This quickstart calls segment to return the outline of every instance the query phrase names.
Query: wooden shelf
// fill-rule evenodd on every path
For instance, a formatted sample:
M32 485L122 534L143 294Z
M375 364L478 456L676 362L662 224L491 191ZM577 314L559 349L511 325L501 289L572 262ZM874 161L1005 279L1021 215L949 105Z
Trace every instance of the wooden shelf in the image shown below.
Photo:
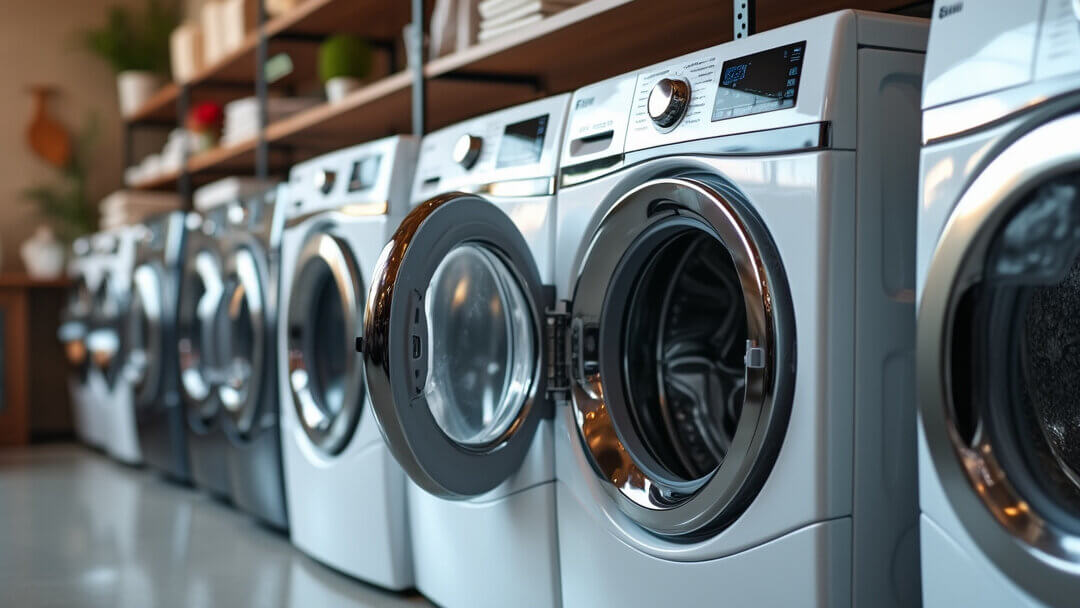
M311 36L321 36L336 33L352 33L376 40L397 42L401 37L402 29L411 19L409 3L401 0L306 0L290 12L272 19L265 24L265 32L271 38L284 34L299 34Z
M461 120L543 96L571 91L584 85L732 39L732 4L713 0L589 0L519 30L425 63L427 130L437 129ZM315 80L317 39L327 34L344 31L399 44L402 26L410 20L409 3L392 0L307 0L292 11L269 20L260 31L250 33L240 47L187 82L193 100L216 94L219 102L254 94L255 54L260 34L268 37L269 57L285 51L293 58L294 72L270 86L303 86ZM406 71L383 76L334 104L324 103L268 125L263 136L270 146L271 164L279 173L304 157L393 134L411 132L412 75ZM757 0L757 30L765 30L843 8L890 10L909 4L908 0ZM257 141L253 139L191 156L186 167L195 185L229 173L253 173ZM174 115L179 86L167 84L132 120L155 119ZM135 185L139 189L164 190L177 185L178 171Z
M127 122L131 123L146 122L161 122L176 121L176 104L180 91L180 86L171 82L166 84L161 88L141 107L133 115L123 118Z
M37 288L52 289L60 289L69 287L72 284L70 279L64 276L51 279L36 279L24 273L19 273L4 273L0 274L0 289L13 288L20 288L33 289Z
M139 181L128 185L128 187L135 190L158 191L175 191L180 177L180 170L172 170L164 172L153 178Z

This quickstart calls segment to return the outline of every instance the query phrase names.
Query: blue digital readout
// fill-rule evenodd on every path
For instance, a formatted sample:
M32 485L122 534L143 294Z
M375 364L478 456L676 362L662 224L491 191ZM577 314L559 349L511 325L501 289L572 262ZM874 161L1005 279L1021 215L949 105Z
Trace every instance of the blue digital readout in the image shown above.
M721 120L795 107L797 97L806 42L796 43L763 51L723 62L721 72L722 76L717 91L712 114L712 121Z

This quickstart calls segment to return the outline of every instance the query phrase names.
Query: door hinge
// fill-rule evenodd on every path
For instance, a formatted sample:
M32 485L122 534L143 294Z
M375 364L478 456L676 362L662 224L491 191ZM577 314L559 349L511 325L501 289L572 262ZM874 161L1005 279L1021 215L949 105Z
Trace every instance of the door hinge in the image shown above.
M546 395L555 401L569 399L570 384L569 369L567 353L567 338L569 331L571 317L570 312L570 303L565 300L558 300L553 308L545 310L545 335L547 356Z

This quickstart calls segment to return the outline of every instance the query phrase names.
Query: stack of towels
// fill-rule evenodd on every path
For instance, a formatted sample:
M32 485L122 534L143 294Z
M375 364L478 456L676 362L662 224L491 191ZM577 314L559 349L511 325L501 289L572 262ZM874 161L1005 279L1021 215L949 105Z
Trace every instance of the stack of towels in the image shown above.
M582 2L584 0L482 0L477 7L480 18L478 41L482 42L502 35L538 21Z

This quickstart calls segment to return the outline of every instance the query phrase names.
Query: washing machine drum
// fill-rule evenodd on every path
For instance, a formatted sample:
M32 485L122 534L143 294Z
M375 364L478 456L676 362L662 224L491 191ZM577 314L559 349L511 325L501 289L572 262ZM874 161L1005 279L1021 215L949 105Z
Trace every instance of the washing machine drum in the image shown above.
M316 448L329 455L340 453L351 440L364 408L364 377L355 345L363 322L362 277L350 247L331 227L326 226L312 232L303 245L296 264L286 308L281 311L287 318L287 375L293 407L305 433Z
M1051 589L1080 590L1075 574L1063 575L1064 587L1050 582L1052 557L1074 570L1080 566L1080 403L1080 151L1055 142L1065 133L1080 133L1080 115L1051 128L1050 124L1016 141L973 182L958 205L931 260L920 304L919 333L920 393L924 424L946 493L973 538L1000 568L1037 595Z
M155 261L138 265L133 275L131 297L127 319L126 337L128 352L125 367L125 374L134 386L137 406L142 407L165 406L158 397L163 384L163 365L164 349L163 324L166 320L163 315L165 310L164 293L164 267Z
M770 235L738 190L713 175L655 180L624 194L599 225L578 268L571 317L571 366L576 372L572 396L580 438L603 487L626 515L650 532L675 540L694 540L716 533L744 512L770 472L787 426L794 380L794 326L786 277Z
M223 339L220 345L218 397L233 423L233 428L242 436L249 435L260 413L260 404L264 402L261 392L268 365L266 340L272 320L268 315L266 255L254 245L241 245L230 254L225 263L224 290L217 316L220 335Z
M220 365L218 359L226 337L219 319L224 291L224 285L220 260L216 252L208 248L202 248L195 251L186 261L181 280L177 322L177 342L181 389L194 420L211 421L216 414L218 403L216 395Z
M112 388L121 376L123 361L123 339L124 335L123 316L126 311L123 296L116 288L113 275L106 274L93 295L92 314L92 324L86 336L86 346L89 353L91 364L102 373L108 387Z

